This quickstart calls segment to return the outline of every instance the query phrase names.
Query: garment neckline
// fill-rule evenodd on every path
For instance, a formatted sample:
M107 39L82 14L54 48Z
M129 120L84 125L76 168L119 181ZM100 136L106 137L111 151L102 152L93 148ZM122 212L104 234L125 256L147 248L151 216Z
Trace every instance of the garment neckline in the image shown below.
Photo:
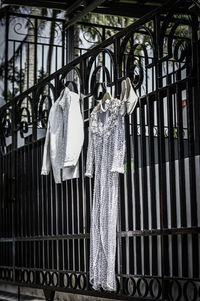
M111 98L110 99L106 99L106 100L103 105L102 100L104 99L101 100L100 104L100 108L102 112L106 112L110 107L111 105L112 107L112 102L116 101L115 100L111 95Z
M120 100L112 97L107 103L107 107L102 110L102 106L101 102L94 108L91 114L91 125L90 125L92 132L97 134L100 136L101 136L105 133L106 135L110 135L110 130L115 126L119 113ZM107 119L106 122L102 122L99 118L99 114L106 114L109 110L110 112L110 114Z

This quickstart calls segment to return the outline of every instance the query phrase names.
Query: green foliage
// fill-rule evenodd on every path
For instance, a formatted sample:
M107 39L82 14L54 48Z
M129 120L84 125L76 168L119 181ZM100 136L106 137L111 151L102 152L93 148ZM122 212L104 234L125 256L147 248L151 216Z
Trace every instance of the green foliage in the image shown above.
M92 13L89 13L81 19L82 22L86 22L88 23L114 27L106 30L106 38L108 38L112 36L118 32L117 28L124 28L128 26L137 19L133 18L132 18L120 16L108 15ZM80 27L82 31L87 31L87 38L90 42L95 41L97 40L97 44L101 42L101 32L100 34L95 26L89 26L81 25Z
M7 91L7 102L10 102L13 98L14 97L17 95L20 90L18 87L16 88L14 88L14 96L10 90ZM5 91L3 94L4 98L5 96Z

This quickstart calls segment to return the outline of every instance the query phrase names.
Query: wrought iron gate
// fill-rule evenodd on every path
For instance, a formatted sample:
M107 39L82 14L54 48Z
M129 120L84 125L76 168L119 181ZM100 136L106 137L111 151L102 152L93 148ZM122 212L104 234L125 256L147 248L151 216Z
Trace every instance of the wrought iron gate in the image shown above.
M1 143L0 170L1 174L0 223L0 281L2 282L41 288L47 291L62 291L130 300L200 300L200 191L199 187L200 173L200 149L199 136L200 126L199 83L200 57L198 35L198 18L188 10L189 1L170 1L168 4L145 16L130 26L78 58L28 90L3 107L0 112L0 133ZM121 80L126 76L130 77L140 98L138 105L133 114L125 117L126 129L127 151L125 166L127 172L120 179L120 208L117 232L117 254L116 265L117 289L116 293L98 292L92 290L88 278L90 214L93 180L84 177L89 115L93 107L102 96L103 82L107 81L113 95L119 96ZM49 108L58 96L63 86L69 86L80 94L80 101L85 123L85 141L80 160L80 178L56 185L51 174L46 177L40 176L44 137ZM27 103L26 111L21 105L25 99Z

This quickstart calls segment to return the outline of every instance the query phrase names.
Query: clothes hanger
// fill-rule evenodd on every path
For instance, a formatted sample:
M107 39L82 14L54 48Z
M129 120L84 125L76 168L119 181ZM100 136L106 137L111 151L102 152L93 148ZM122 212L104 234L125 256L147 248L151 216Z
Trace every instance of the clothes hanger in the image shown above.
M104 81L103 84L105 88L106 91L103 96L101 103L104 104L107 99L111 100L112 97L111 96L110 92L108 92L106 83Z
M127 93L127 84L126 79L123 79L121 83L121 89L120 100L123 101L125 100Z

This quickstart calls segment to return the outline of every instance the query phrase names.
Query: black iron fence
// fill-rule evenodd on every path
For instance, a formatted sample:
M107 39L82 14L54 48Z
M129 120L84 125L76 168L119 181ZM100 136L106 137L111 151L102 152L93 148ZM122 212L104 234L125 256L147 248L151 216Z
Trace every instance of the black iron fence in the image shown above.
M88 22L79 22L75 27L65 31L63 30L66 20L64 17L64 12L61 14L53 12L51 17L48 16L48 12L44 13L41 9L35 8L29 12L24 8L17 12L13 12L8 6L0 10L0 29L1 33L0 48L0 95L6 102L23 92L65 65L70 62L73 58L83 54L90 48L106 39L109 36L120 30L120 28L104 25L92 24Z
M8 6L2 10L1 19L1 51L2 55L1 60L1 88L3 91L3 96L6 102L31 87L39 81L65 65L67 61L67 50L66 52L67 36L63 30L64 20L42 15L42 10L35 9L34 11L29 13L24 9L24 13L11 11Z
M0 110L0 137L1 145L0 168L1 173L0 224L0 282L43 288L46 292L58 290L117 299L173 300L200 300L200 191L199 187L200 173L200 152L199 133L200 129L199 80L199 61L198 20L196 15L189 13L189 1L172 1L161 8L145 16L130 26L78 58L28 90L22 93ZM126 76L130 77L140 99L133 115L125 117L127 148L125 167L125 175L120 177L120 207L117 231L117 250L116 267L117 289L116 293L98 292L91 289L88 277L90 214L93 180L84 177L89 116L93 107L102 96L103 82L108 82L112 95L119 96L121 80ZM44 177L40 175L45 129L49 109L64 86L68 86L80 94L80 102L85 124L85 141L80 160L80 178L64 182L56 185L52 174ZM25 99L28 105L22 108L22 104Z

